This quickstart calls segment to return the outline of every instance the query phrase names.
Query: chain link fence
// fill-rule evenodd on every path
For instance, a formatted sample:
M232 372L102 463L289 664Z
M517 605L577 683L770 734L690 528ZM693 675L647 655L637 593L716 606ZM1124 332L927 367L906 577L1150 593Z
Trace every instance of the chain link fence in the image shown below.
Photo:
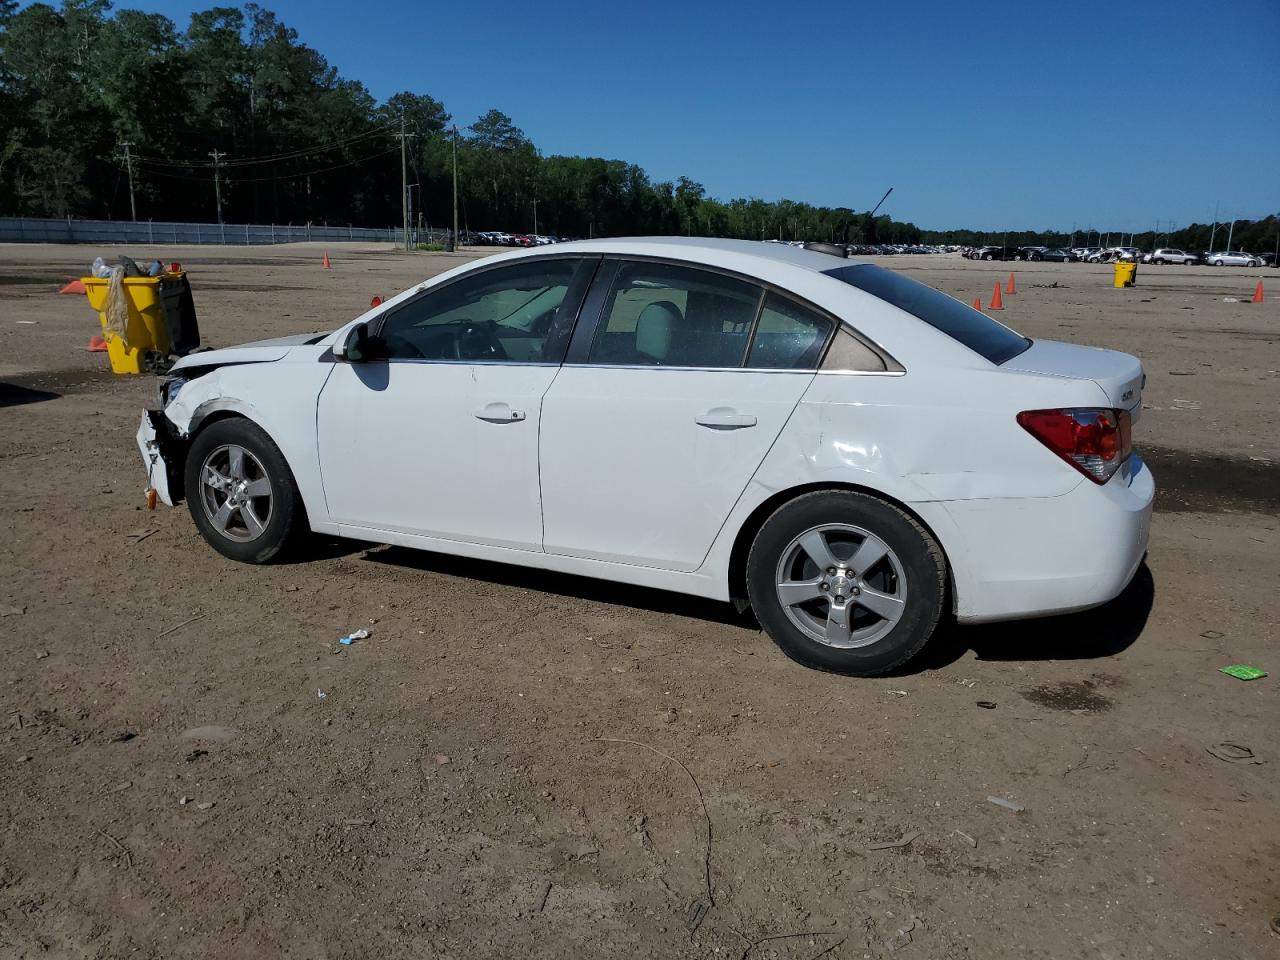
M402 244L402 228L397 226L377 228L307 224L301 225L259 224L217 224L191 222L119 221L44 218L0 217L0 242L103 244L204 244L261 245L308 241L366 241ZM412 230L415 243L443 243L447 236L446 230Z

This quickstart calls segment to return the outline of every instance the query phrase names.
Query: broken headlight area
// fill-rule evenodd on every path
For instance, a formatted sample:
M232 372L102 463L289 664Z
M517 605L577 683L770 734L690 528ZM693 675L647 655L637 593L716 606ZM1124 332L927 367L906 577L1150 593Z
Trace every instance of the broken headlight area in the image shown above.
M183 375L173 375L159 379L157 400L161 409L167 408L169 404L176 400L182 388L189 382L191 378Z

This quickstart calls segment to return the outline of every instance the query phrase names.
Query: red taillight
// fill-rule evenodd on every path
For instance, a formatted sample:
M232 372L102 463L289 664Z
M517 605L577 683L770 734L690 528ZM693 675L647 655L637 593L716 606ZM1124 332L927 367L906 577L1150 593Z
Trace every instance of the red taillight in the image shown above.
M1018 423L1053 452L1098 484L1106 483L1131 453L1131 417L1128 411L1098 408L1073 408L1067 409L1025 411L1017 415Z

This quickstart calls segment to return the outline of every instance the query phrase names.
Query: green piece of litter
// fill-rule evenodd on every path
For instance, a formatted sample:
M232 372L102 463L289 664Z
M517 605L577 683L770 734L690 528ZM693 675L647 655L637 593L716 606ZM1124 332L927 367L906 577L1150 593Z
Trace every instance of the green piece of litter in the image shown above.
M1220 668L1220 672L1236 678L1243 681L1247 681L1262 678L1267 676L1267 672L1258 668L1246 665L1238 664L1233 664Z

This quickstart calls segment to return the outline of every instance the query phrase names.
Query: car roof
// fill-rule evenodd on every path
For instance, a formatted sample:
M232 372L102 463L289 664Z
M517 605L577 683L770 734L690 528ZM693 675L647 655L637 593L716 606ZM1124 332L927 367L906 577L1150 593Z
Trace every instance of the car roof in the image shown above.
M693 237L643 236L574 241L558 244L553 251L543 251L542 254L571 252L651 256L700 261L720 261L727 255L803 268L816 272L828 271L840 265L866 262L855 258L843 258L786 244L746 240Z

